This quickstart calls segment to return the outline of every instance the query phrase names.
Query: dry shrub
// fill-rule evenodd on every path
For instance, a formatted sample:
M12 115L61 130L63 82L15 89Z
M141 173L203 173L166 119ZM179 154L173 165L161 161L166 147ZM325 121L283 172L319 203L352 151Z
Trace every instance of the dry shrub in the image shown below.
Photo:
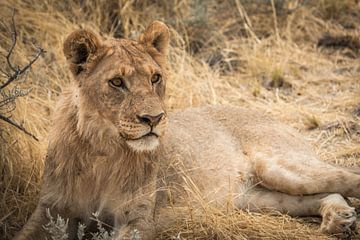
M321 0L316 3L319 8L319 11L322 17L327 20L331 20L336 21L343 25L345 27L350 28L354 28L354 18L358 20L360 18L360 14L357 10L357 9L359 2L356 0L345 0L341 1L331 0Z
M214 0L174 1L138 1L134 0L88 1L69 1L1 0L0 5L2 22L10 21L13 7L17 9L16 20L19 37L14 59L19 64L26 63L33 52L35 43L48 51L34 66L24 87L32 86L31 94L18 101L13 117L39 138L39 143L1 121L0 128L6 132L0 146L0 169L2 173L0 184L0 236L8 240L25 222L36 204L51 118L54 105L62 87L72 81L62 51L62 43L67 34L78 28L87 28L104 36L136 38L153 19L164 20L171 28L172 38L170 60L171 79L168 84L167 105L171 109L208 104L227 104L245 106L268 112L276 118L288 123L301 131L324 160L348 166L359 165L360 148L359 117L356 113L360 107L359 87L360 62L341 50L318 49L315 44L324 33L355 35L359 28L354 21L358 19L356 14L346 20L354 23L352 29L343 28L336 16L345 16L344 9L360 12L357 1L294 1L274 1L275 5L271 7L271 1ZM241 211L227 214L209 207L159 233L159 239L180 234L184 239L329 239L318 232L318 225L307 219L294 219L284 215L252 214ZM6 53L10 43L10 35L5 31L1 31L0 53ZM312 123L309 131L309 115Z

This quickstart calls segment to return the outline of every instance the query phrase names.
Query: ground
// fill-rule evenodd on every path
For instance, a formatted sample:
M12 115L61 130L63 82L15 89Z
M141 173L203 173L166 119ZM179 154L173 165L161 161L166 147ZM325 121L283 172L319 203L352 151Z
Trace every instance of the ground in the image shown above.
M256 1L234 0L225 1L207 0L179 1L66 1L4 0L0 2L1 13L0 36L1 70L8 71L6 56L11 45L11 18L14 7L17 36L17 43L12 60L17 65L25 65L35 54L38 45L47 51L35 63L25 81L15 81L6 89L12 89L16 86L22 89L32 89L28 95L16 99L16 108L9 115L0 105L0 114L7 114L39 139L35 140L17 129L0 120L1 145L0 152L0 169L2 173L0 180L0 236L9 239L21 226L34 209L40 184L53 108L63 86L72 81L62 50L62 43L67 34L78 28L87 28L105 36L137 38L143 29L153 20L163 20L171 29L170 70L172 74L168 83L167 107L173 109L210 104L220 104L244 106L266 112L298 129L313 146L324 161L345 166L360 166L360 43L359 36L360 4L357 0L324 0L314 1L292 0ZM223 213L205 206L202 212L192 210L187 220L159 234L159 239L180 235L182 239L331 239L318 231L320 218L291 218L285 215L269 214L254 214L241 211L234 213ZM0 83L4 82L6 78L2 73ZM360 205L354 200L355 207Z

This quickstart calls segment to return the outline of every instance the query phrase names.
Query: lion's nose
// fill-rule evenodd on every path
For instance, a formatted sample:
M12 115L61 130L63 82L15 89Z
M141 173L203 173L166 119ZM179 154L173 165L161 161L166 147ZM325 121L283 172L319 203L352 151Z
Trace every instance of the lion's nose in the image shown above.
M160 121L164 115L164 113L160 113L159 115L154 116L146 114L144 115L140 115L140 116L138 115L137 117L141 123L147 124L151 126L156 126Z

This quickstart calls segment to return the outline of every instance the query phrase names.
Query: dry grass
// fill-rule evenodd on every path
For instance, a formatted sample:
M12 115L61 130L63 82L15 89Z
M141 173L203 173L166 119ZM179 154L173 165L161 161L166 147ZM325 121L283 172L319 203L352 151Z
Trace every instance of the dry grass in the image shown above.
M19 40L14 59L18 63L25 63L33 53L35 43L40 45L48 52L35 64L25 86L32 86L31 94L19 100L13 116L41 140L37 142L1 121L0 128L7 132L0 141L0 169L2 173L0 183L0 236L8 240L24 223L33 210L36 203L53 107L62 87L71 80L62 51L62 41L68 33L83 26L104 35L136 38L146 25L155 19L163 20L171 27L172 41L170 64L172 75L168 85L167 106L172 109L209 104L222 104L241 105L268 112L276 118L297 128L313 145L320 156L326 161L348 166L360 165L360 70L359 51L344 47L333 49L317 49L317 42L326 32L341 36L347 35L359 40L360 4L353 0L342 1L332 0L310 1L306 6L298 6L302 1L274 1L274 6L268 1L227 0L157 1L69 1L1 0L1 21L10 22L13 7L17 8L16 21L19 33ZM213 209L206 209L200 214L193 214L187 219L159 234L159 238L174 236L181 232L183 239L329 239L319 233L317 224L313 224L311 219L294 219L287 216L260 215L243 212L223 213ZM5 28L0 27L0 53L6 53L10 44L10 37Z

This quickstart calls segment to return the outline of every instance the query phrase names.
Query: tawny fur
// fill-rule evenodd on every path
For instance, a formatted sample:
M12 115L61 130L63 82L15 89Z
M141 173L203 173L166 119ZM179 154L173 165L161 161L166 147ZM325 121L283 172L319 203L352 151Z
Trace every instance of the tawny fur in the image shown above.
M322 162L304 140L293 129L275 121L264 114L237 107L211 106L167 113L164 105L165 89L167 74L166 60L169 41L169 31L165 24L154 21L137 41L122 39L103 39L86 30L75 31L64 42L64 52L75 80L63 93L55 112L54 126L51 132L43 183L38 207L28 222L15 239L39 239L47 235L41 226L49 221L44 214L47 207L53 215L59 214L69 220L69 239L75 239L77 222L90 224L91 213L100 212L100 218L113 226L119 239L126 239L135 228L139 231L142 239L154 239L156 234L156 222L169 204L178 206L192 201L190 192L200 193L202 200L221 208L233 204L234 208L256 211L278 211L296 216L323 215L322 231L330 233L348 233L354 226L357 217L354 208L350 207L343 197L360 197L360 175ZM120 80L121 86L114 86L113 79Z

